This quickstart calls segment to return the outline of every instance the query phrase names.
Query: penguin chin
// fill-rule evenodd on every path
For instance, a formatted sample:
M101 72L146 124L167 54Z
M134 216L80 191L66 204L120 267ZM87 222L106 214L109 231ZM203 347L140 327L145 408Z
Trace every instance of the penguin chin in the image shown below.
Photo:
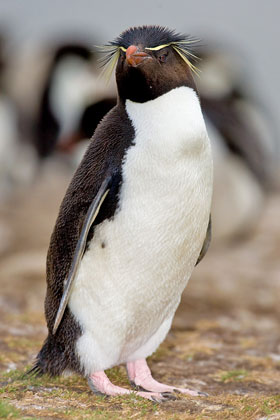
M154 73L155 69L155 65L154 60L151 58L140 61L136 66L132 66L128 63L124 63L123 71L117 74L117 81L119 92L120 98L123 98L124 100L128 99L134 102L144 103L157 97L155 86L155 80L152 79L150 75ZM125 80L125 83L122 81Z
M116 70L116 78L120 100L124 103L127 99L134 102L143 103L157 98L177 87L186 86L191 88L196 91L196 87L189 68L181 59L176 57L172 51L170 54L170 62L161 64L156 56L146 56L136 63L137 65L133 66L122 56L118 62Z

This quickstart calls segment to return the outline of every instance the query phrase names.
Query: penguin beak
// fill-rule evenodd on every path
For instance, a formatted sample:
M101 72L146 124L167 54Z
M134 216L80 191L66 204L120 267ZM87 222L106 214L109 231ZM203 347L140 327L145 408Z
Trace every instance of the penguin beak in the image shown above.
M152 57L146 53L142 51L140 51L138 47L134 45L132 45L128 47L126 51L126 60L129 65L133 67L137 67L140 64L145 60L150 59L152 59Z

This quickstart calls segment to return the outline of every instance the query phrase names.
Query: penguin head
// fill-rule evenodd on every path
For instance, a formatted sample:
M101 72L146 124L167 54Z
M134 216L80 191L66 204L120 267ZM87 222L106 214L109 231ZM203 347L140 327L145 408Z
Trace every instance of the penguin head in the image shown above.
M104 51L108 53L105 59L108 71L112 71L112 67L116 64L116 78L120 100L124 101L128 99L137 102L145 102L156 98L177 87L183 86L187 86L196 90L194 81L192 75L192 71L196 72L197 70L191 59L197 58L191 53L190 46L198 42L187 36L176 33L166 28L158 26L143 26L131 28L122 33L118 38L105 47Z

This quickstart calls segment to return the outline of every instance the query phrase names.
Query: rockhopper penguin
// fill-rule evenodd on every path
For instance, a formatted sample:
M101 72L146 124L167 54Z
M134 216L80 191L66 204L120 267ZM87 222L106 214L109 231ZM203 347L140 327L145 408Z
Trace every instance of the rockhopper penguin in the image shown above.
M91 389L98 394L115 395L133 393L157 402L173 397L172 391L198 396L200 392L162 384L153 379L145 359L154 352L167 335L183 291L196 264L206 252L210 236L210 210L212 191L212 160L210 146L195 85L191 74L195 67L190 61L191 54L189 47L193 40L159 26L143 26L127 30L105 48L108 67L115 65L118 90L118 103L105 117L98 126L89 147L66 192L51 239L47 260L47 288L45 310L49 334L37 358L33 372L57 375L69 368L87 377ZM123 389L112 384L103 371L122 363L126 364L129 380L136 390Z

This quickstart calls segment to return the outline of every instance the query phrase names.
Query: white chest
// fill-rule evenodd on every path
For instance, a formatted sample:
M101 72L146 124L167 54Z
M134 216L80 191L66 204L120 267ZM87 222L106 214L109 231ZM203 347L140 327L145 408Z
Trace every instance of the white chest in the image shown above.
M97 341L102 343L102 349L113 346L119 350L118 356L113 356L120 361L148 340L165 320L172 318L179 302L181 294L190 276L199 255L206 233L209 217L212 192L212 161L209 142L197 97L193 89L182 87L173 90L155 100L142 104L127 101L126 108L135 130L135 145L128 150L123 163L123 180L119 200L119 207L113 219L105 221L97 227L89 248L82 261L78 276L70 300L70 308L84 329L91 332ZM111 337L108 343L105 337Z
M212 192L212 161L210 145L197 96L191 88L182 87L173 90L155 100L142 104L127 101L126 108L135 130L135 145L128 150L123 167L123 185L120 197L120 210L117 216L131 233L129 247L134 252L144 251L142 264L149 262L149 271L170 289L167 293L181 293L193 268L205 237L205 233L208 225ZM154 280L155 290L158 285ZM170 281L164 282L168 277Z

